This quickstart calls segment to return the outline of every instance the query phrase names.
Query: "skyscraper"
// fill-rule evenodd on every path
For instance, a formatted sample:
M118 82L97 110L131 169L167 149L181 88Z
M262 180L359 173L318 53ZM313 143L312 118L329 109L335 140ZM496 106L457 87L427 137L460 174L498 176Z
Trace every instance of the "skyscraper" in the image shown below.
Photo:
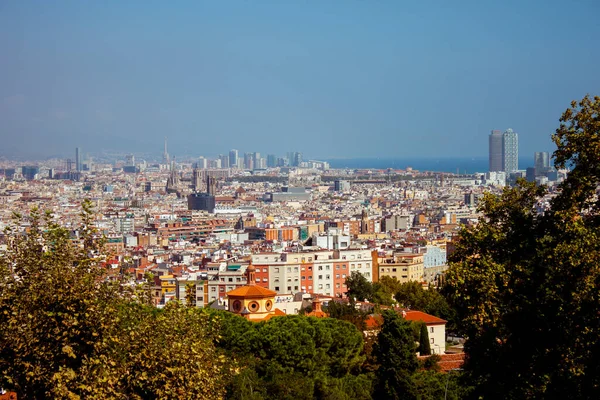
M496 172L504 170L503 155L503 136L500 130L492 130L489 136L489 172Z
M504 171L508 174L514 172L518 170L518 134L509 128L504 132L503 137L502 155L504 167Z
M78 147L76 147L75 152L75 159L76 171L78 172L82 171L81 153L81 149Z
M535 172L536 176L542 175L546 173L549 169L550 165L549 164L549 153L547 152L535 152L534 155L534 162Z
M163 163L168 165L170 160L170 158L167 149L167 137L165 137L164 142L163 162Z
M221 164L220 168L229 168L230 166L230 162L229 155L225 154L225 155L220 154L219 157L220 162L221 160Z
M238 150L234 149L233 149L229 151L229 166L234 168L238 166Z

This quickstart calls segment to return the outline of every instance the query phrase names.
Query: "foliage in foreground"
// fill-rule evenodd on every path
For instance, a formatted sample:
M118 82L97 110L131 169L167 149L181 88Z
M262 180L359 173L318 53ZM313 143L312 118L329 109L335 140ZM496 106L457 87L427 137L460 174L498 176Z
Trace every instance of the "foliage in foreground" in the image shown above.
M135 293L105 280L101 260L95 256L100 249L93 236L91 206L86 201L82 215L82 246L74 246L68 231L58 226L50 214L41 217L35 209L31 214L31 228L26 235L11 235L8 251L0 257L0 380L0 387L17 392L20 398L88 398L92 399L193 398L216 399L224 397L224 389L222 381L224 363L211 341L215 334L215 324L207 324L210 318L199 310L172 305L163 311L137 303Z
M600 317L600 198L597 191L600 181L600 97L587 98L575 103L561 117L561 123L553 138L557 148L554 154L556 168L573 167L567 178L561 185L559 192L550 202L550 208L541 212L539 201L548 191L531 183L521 182L516 188L506 189L500 197L486 195L481 207L484 217L477 226L463 230L447 276L446 293L457 312L460 323L468 338L465 347L468 357L465 367L469 377L476 387L472 397L512 399L533 398L563 398L600 399Z

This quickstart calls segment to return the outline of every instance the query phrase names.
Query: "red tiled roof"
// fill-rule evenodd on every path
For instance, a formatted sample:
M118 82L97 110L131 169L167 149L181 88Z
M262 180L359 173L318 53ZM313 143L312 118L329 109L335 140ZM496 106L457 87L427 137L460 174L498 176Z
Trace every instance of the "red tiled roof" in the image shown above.
M409 321L423 321L427 325L444 325L447 321L426 313L419 311L414 311L410 310L405 312L404 318Z
M257 298L274 297L277 293L274 291L264 288L260 286L252 285L244 286L235 289L227 293L227 296L232 297Z

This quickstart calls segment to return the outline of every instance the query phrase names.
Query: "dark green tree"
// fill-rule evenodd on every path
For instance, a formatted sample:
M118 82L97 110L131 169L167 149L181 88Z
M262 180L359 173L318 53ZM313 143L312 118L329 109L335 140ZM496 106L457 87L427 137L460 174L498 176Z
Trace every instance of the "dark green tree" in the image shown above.
M431 351L428 332L427 327L424 323L421 323L420 326L419 347L419 351L420 355L430 355Z
M355 271L351 273L351 275L347 277L345 282L348 288L347 295L357 301L362 301L366 300L371 301L373 297L373 287L371 283L361 274Z
M416 347L411 326L408 322L398 316L395 311L387 310L383 314L384 321L374 351L379 367L376 372L376 383L374 393L374 398L389 399L416 399L417 395L412 377L418 366L416 355Z
M330 318L346 321L352 323L361 332L365 331L366 327L366 319L368 314L356 308L353 299L348 304L335 301L330 301L327 307L324 307L324 311L328 313Z
M463 229L447 275L445 290L468 339L464 347L468 355L465 370L475 387L472 398L565 398L594 399L600 397L600 347L597 338L600 334L600 271L598 267L600 257L600 206L597 188L600 183L600 98L585 97L582 101L573 103L560 119L560 125L553 137L557 149L554 154L556 168L571 167L571 171L546 210L540 210L541 201L547 193L546 188L522 181L514 188L506 188L500 197L486 195L480 205L484 216L476 226Z

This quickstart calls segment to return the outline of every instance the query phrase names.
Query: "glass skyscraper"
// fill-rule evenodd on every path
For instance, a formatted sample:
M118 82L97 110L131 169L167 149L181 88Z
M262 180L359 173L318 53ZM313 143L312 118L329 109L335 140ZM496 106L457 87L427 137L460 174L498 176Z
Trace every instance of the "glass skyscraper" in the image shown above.
M501 130L493 130L489 136L489 172L496 172L504 170L503 157L503 136Z
M504 132L503 137L502 155L504 170L507 174L514 172L518 170L518 134L509 128Z

